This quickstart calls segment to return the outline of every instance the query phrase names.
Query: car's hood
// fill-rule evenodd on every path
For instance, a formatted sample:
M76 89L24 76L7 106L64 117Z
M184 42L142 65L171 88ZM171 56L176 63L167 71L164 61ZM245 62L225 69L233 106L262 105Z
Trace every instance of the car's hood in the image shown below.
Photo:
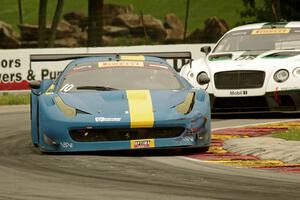
M119 90L117 91L89 91L69 93L59 93L59 95L66 104L75 108L82 111L92 114L101 114L105 115L118 114L125 114L129 112L129 109L127 93L125 90ZM154 112L163 112L166 110L171 109L175 106L184 101L189 90L150 90L151 100L152 106ZM140 95L138 97L138 101L147 101L146 96Z
M287 62L295 62L300 60L300 51L290 50L271 50L269 51L241 51L235 52L217 53L213 53L208 56L206 60L206 64L210 67L212 73L221 71L236 70L266 70L270 69L271 72L275 67L284 64L285 66Z

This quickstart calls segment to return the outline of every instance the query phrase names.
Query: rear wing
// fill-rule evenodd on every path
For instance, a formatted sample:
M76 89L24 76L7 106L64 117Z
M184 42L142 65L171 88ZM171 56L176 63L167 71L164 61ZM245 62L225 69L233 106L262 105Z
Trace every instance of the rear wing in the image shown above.
M158 57L165 60L178 72L179 72L182 66L192 61L192 56L191 52L187 51L183 52L149 52L127 53L89 53L67 54L34 54L30 55L30 70L32 70L32 63L46 63L64 61L72 61L72 60L81 58L98 56L119 55L141 55Z

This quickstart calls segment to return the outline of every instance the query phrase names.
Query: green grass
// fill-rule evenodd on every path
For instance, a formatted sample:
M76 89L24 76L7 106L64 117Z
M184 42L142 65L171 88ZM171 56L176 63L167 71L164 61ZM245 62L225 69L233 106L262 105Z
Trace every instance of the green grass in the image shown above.
M188 31L190 32L196 28L203 28L205 19L212 16L216 16L224 19L228 22L230 27L234 27L236 23L240 21L239 11L243 9L243 5L242 0L190 0L190 8L188 26ZM150 14L157 18L163 20L166 14L172 12L177 14L184 23L185 16L186 0L109 0L104 0L105 3L112 3L125 5L132 4L134 8L134 13L140 13L141 10L145 14ZM0 8L0 21L5 21L12 25L14 29L18 32L17 24L19 23L18 12L18 0L0 0L1 7ZM23 4L23 17L24 23L37 24L38 18L38 10L39 0L22 0ZM64 13L75 10L87 13L87 0L65 0ZM49 21L51 21L56 5L57 0L48 0L47 16ZM263 0L258 0L259 6L263 5Z
M30 102L30 95L28 94L5 94L0 96L0 105L12 105L29 104Z
M273 134L272 136L276 138L279 138L287 140L293 140L300 141L300 128L292 128L294 129L289 129L289 130Z

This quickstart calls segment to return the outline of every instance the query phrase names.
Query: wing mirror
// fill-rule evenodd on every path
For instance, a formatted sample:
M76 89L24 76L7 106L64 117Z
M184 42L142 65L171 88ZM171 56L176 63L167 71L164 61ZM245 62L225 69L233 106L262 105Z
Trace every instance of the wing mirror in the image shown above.
M197 82L201 85L205 85L209 83L210 82L210 78L209 78L207 73L205 72L200 72L197 76Z
M40 89L41 85L41 81L32 81L29 83L29 87L32 89Z
M205 47L201 47L200 51L206 54L207 56L211 51L211 47L209 46L203 46Z

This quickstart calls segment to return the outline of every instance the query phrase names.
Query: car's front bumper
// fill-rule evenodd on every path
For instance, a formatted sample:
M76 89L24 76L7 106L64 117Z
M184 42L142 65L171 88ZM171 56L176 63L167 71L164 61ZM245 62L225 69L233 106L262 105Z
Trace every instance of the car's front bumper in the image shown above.
M210 119L200 115L198 117L191 119L180 119L174 120L156 121L153 130L157 127L184 127L182 132L175 137L161 138L154 138L150 137L139 139L141 138L130 139L130 138L123 140L118 139L113 141L78 141L71 136L70 131L76 129L87 129L92 135L93 131L90 130L97 129L99 130L107 128L111 129L115 128L122 129L129 129L129 122L104 122L100 124L95 122L93 117L86 116L78 117L77 119L65 118L55 111L55 113L43 113L40 120L41 121L39 131L40 136L39 139L39 147L42 152L73 152L94 151L117 150L142 149L160 148L183 147L204 147L209 146L211 137L210 132Z
M300 112L300 90L291 90L289 91L279 91L269 92L262 96L254 96L232 97L217 97L212 94L210 94L211 105L213 114L224 113L234 113L257 112L282 112L280 113L289 112Z
M94 142L76 142L71 140L67 141L55 141L55 144L47 144L44 142L40 146L40 150L44 152L72 152L95 151L104 151L119 150L142 149L160 148L183 147L204 147L209 146L210 142L210 137L207 133L203 135L203 139L198 139L194 136L182 136L174 138L166 138L146 139L138 140L116 141ZM146 147L141 147L137 148L133 147L132 143L137 142L149 142L153 142L153 145Z

